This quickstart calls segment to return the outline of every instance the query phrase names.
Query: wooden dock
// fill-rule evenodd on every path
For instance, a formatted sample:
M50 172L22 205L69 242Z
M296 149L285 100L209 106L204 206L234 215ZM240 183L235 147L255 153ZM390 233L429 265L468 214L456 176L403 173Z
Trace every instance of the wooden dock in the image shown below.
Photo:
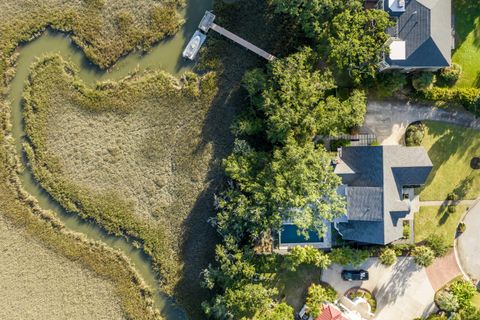
M210 28L222 35L228 38L242 46L253 52L270 61L274 60L275 56L272 55L263 50L249 42L236 35L229 31L221 27L214 23L211 23Z

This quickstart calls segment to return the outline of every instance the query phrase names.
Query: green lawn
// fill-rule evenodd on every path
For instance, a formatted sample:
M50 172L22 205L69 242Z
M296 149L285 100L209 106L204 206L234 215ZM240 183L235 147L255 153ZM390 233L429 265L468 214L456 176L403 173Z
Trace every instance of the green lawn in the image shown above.
M415 238L415 242L419 242L425 240L430 234L435 233L439 234L452 241L452 246L455 235L457 226L466 208L465 206L457 206L456 212L452 214L448 214L447 208L435 206L436 207L421 207L419 212L415 214L414 222Z
M454 4L456 37L457 39L456 49L453 56L453 62L460 64L463 70L462 75L457 84L457 86L464 87L480 87L480 1L464 0L455 0Z
M474 156L480 156L480 131L463 127L436 122L425 121L427 129L422 144L427 150L430 157L434 165L434 167L425 186L420 191L420 200L445 200L449 192L454 192L458 195L460 199L474 199L480 195L480 170L472 170L469 163Z
M286 302L294 308L297 312L301 309L305 302L307 293L309 286L313 283L319 284L321 277L321 269L314 266L306 265L301 265L295 272L285 271L278 273L276 279L276 286L279 290L280 297L285 299Z
M480 310L480 293L477 292L473 298L472 299L472 303L476 308Z

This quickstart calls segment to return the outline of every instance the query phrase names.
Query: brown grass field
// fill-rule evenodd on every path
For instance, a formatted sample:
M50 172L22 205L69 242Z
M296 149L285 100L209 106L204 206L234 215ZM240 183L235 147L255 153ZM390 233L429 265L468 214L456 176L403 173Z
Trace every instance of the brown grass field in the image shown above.
M187 73L180 81L163 72L150 72L130 77L118 82L99 83L94 87L85 86L76 76L73 68L58 56L51 56L39 61L33 68L25 93L25 127L30 143L26 148L35 176L46 190L70 211L95 220L112 233L128 236L138 240L152 258L162 277L164 291L172 293L182 274L183 265L203 266L207 251L213 251L212 229L207 222L207 217L213 211L196 209L204 191L209 189L212 179L221 174L221 170L211 170L215 150L210 141L203 141L203 130L216 89L214 74L207 74L202 77ZM191 215L208 215L193 225L188 224ZM181 256L185 246L191 246L190 259L183 260ZM188 275L199 280L200 270L195 268L195 273Z
M28 236L20 229L14 226L0 215L0 306L0 319L86 319L125 319L119 299L115 293L115 289L111 282L100 277L77 262L72 261L60 255Z
M31 265L26 265L23 273L1 272L2 297L0 301L0 319L11 319L45 318L52 319L86 319L99 318L160 319L159 315L153 308L151 294L128 261L119 253L101 245L87 242L81 236L68 233L60 223L37 207L34 201L22 189L15 173L18 167L18 163L10 134L10 125L9 121L10 107L6 102L7 83L15 73L15 48L22 42L30 40L47 27L70 33L74 42L82 49L90 60L101 67L109 67L121 56L135 49L147 49L155 42L178 31L182 21L176 10L182 1L139 0L134 2L126 0L5 0L0 2L0 195L0 216L16 227L8 229L26 233L32 240L24 240L25 251L8 238L0 245L12 245L19 257L2 256L2 263L17 266L23 262L28 263L27 256L41 268L35 274ZM47 262L51 263L52 271L56 271L58 279L47 280L52 273L41 274ZM74 286L86 290L82 293L74 290ZM30 290L31 296L20 290ZM64 312L57 308L65 304ZM68 272L64 269L71 268L74 272ZM39 289L44 284L44 292ZM46 259L44 264L40 259Z

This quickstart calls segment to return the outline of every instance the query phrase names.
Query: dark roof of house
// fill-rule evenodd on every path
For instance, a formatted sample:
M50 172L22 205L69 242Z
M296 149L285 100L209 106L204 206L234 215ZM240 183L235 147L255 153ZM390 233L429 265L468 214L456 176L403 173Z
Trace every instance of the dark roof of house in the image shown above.
M409 203L402 199L402 186L420 185L425 183L432 168L432 163L423 147L383 146L369 146L367 147L346 147L341 149L340 162L336 165L335 172L342 178L342 182L347 185L346 190L348 222L339 222L337 226L344 239L367 243L386 244L403 237L403 225L397 222L410 212Z
M396 25L386 31L393 37L405 41L406 51L406 60L391 60L387 53L386 62L392 67L417 67L421 68L436 67L445 67L450 65L451 61L451 52L453 45L451 7L451 0L406 0L405 12L394 12L389 9L388 4L389 0L385 0L385 7L387 12L398 21Z

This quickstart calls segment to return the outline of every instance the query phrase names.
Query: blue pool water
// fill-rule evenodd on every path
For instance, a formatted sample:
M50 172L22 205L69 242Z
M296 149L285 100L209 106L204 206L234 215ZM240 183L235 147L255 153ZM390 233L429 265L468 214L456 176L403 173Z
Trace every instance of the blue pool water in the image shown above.
M294 225L283 225L282 230L280 233L280 242L284 244L293 243L314 243L323 242L323 238L318 236L318 233L315 231L309 231L308 234L309 235L308 240L303 236L298 234L298 227Z

